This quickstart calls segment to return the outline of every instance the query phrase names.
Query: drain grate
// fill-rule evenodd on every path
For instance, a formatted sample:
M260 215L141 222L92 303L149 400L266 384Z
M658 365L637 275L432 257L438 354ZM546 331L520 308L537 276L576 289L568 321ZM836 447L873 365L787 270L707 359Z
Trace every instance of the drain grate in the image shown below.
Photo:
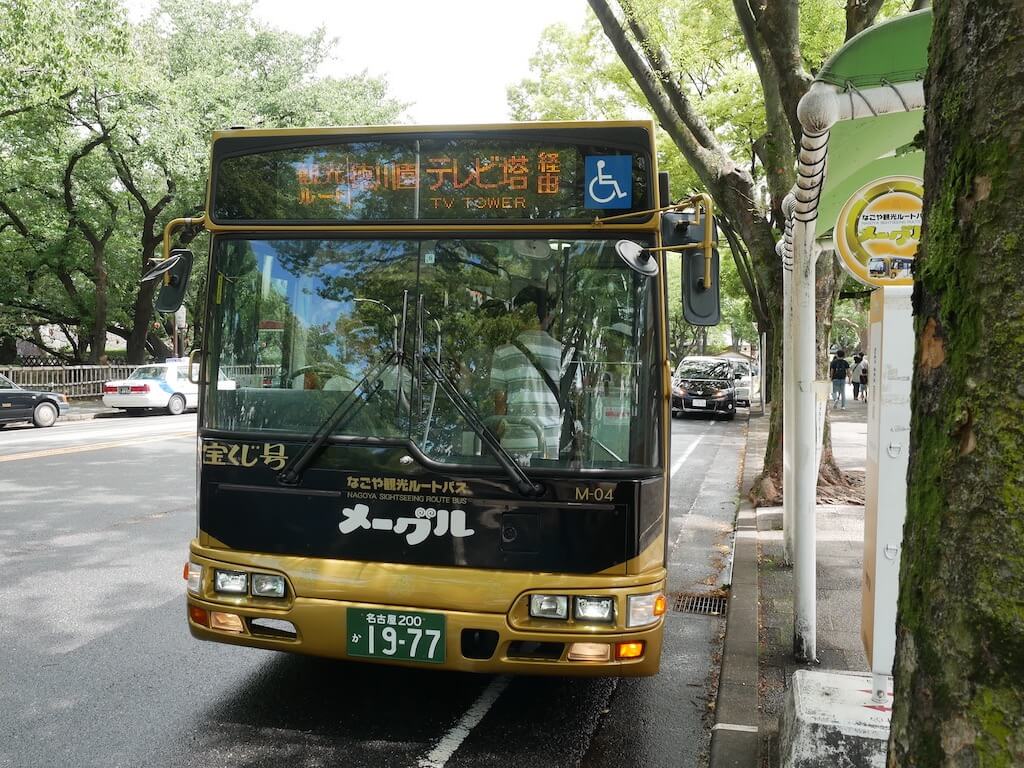
M673 610L677 612L691 613L712 616L724 616L728 599L723 596L700 593L680 593L675 596Z

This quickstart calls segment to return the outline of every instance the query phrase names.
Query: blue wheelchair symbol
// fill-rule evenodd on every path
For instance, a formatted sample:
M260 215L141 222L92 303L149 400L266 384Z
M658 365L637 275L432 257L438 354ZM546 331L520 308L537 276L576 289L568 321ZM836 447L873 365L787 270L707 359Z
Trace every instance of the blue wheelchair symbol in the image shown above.
M612 156L585 156L585 209L628 209L632 207L632 157L628 155L616 155Z

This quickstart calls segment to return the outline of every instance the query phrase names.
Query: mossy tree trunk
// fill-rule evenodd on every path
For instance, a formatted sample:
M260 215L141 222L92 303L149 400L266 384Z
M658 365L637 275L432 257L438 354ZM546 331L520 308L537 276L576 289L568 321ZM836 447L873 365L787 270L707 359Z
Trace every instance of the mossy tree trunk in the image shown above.
M1024 162L1024 2L1020 0L950 0L937 4L926 86L925 230L915 289L915 325L917 336L907 514L901 570L894 709L888 762L890 766L1024 766Z

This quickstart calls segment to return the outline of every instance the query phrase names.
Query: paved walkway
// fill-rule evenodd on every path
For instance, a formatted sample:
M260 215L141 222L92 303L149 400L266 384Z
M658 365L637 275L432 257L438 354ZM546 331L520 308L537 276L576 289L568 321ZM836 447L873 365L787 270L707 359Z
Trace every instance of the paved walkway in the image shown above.
M818 669L869 672L860 634L864 507L860 505L819 505L817 509L817 633ZM760 597L759 647L760 653L759 671L761 748L760 765L775 766L778 760L777 735L785 690L794 671L800 667L793 659L793 572L785 562L782 530L773 530L775 520L781 521L781 510L777 508L758 509L759 581ZM831 410L831 428L833 451L837 463L843 472L864 474L866 461L866 403L848 401L847 410Z
M70 400L70 412L62 417L60 421L76 421L93 419L99 417L107 417L124 412L103 405L101 398L82 398Z
M730 739L736 746L729 755L712 747L712 766L775 766L778 761L777 737L785 690L794 671L800 666L793 659L793 573L785 558L779 506L753 510L747 501L740 507L740 523L746 510L756 521L756 536L748 557L756 561L757 621L745 620L741 613L735 622L730 606L722 674L723 690L736 672L744 676L737 685L749 690L751 672L742 673L749 650L756 645L757 667L757 712L751 716L757 723L759 739L742 743L735 736ZM860 505L819 505L817 509L817 668L864 672L869 671L860 636L864 508ZM833 453L840 468L846 473L863 476L866 462L866 404L848 400L847 409L831 411ZM761 472L770 418L751 415L742 488L748 493L755 477ZM741 538L737 539L736 558L741 559ZM746 706L753 709L753 695ZM738 649L730 659L730 648Z

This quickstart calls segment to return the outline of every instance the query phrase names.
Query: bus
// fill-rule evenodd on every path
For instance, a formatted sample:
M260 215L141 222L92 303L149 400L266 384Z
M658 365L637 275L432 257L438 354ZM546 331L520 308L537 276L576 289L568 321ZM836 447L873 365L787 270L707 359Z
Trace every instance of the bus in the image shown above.
M653 122L633 121L422 127L226 130L213 134L206 211L168 223L164 258L146 278L161 280L158 311L176 310L187 286L192 253L171 247L176 232L209 231L203 334L189 366L200 386L196 530L185 569L188 630L202 640L361 661L490 673L641 676L657 673L667 604L666 581L670 418L666 260L682 255L687 311L698 323L716 319L718 294L711 205L706 196L669 206L666 178L657 173ZM212 385L221 374L235 383L230 389Z

